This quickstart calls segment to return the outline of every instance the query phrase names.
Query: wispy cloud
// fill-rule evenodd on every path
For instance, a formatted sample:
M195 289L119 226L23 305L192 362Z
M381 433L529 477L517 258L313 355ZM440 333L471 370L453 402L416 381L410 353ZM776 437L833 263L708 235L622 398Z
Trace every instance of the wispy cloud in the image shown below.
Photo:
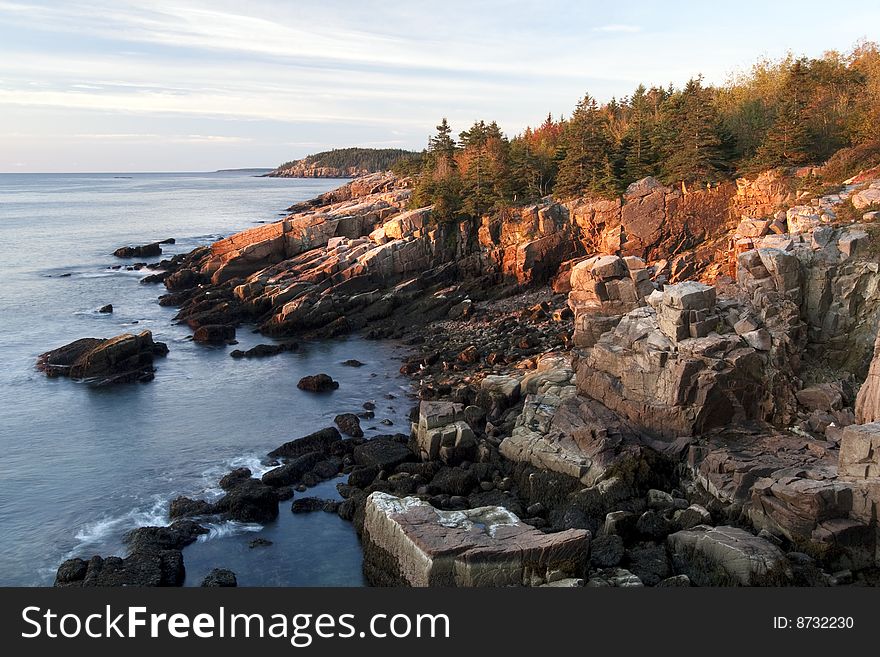
M592 30L596 32L613 33L635 33L643 31L641 27L642 26L626 24L609 24L601 26L595 27Z

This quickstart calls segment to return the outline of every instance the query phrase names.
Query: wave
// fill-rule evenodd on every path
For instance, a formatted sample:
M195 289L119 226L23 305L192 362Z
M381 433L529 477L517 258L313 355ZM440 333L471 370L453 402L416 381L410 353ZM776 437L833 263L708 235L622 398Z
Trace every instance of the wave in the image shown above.
M201 526L208 530L207 534L198 535L197 542L205 542L219 538L224 538L241 534L258 532L264 529L262 525L255 523L246 523L233 520L216 523L210 523L200 522Z
M118 550L121 545L124 534L133 529L146 526L159 526L166 525L169 519L167 514L168 504L168 498L157 495L152 497L149 505L135 508L121 515L101 518L82 527L74 534L77 544L66 554L65 559L80 556L86 548L92 548L110 546Z

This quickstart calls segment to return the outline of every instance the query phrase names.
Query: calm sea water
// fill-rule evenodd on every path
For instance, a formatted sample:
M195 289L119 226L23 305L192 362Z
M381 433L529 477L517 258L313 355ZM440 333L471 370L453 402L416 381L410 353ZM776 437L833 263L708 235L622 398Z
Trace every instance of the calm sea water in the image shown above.
M0 174L0 341L3 356L0 371L0 585L51 585L57 564L72 556L124 554L121 536L135 526L166 523L167 501L178 495L216 494L216 479L233 466L248 465L259 473L259 458L279 444L330 424L337 413L358 410L367 399L377 401L376 421L363 423L368 435L389 429L377 423L387 417L397 430L405 426L407 383L398 373L400 347L357 339L302 345L301 351L264 359L234 360L225 349L192 344L188 328L173 324L174 309L161 307L155 302L163 287L138 284L146 273L109 270L120 262L111 255L115 247L175 237L177 244L163 247L165 255L183 252L259 222L274 220L289 204L315 196L343 181L257 178L241 173L208 174L44 175ZM362 585L360 546L350 525L331 514L293 515L284 503L278 521L267 526L226 523L211 526L209 538L185 549L188 585L196 585L212 567L231 567L242 585ZM145 328L170 346L168 359L159 359L154 382L99 389L64 379L50 380L34 369L37 355L81 337L107 337ZM300 376L325 371L341 382L340 389L329 396L314 397L295 388ZM237 335L242 349L268 340L242 326ZM335 482L327 482L306 494L333 497ZM271 547L251 549L246 544L258 535L274 541ZM356 357L368 365L355 370L339 363ZM114 314L98 314L97 308L112 302Z

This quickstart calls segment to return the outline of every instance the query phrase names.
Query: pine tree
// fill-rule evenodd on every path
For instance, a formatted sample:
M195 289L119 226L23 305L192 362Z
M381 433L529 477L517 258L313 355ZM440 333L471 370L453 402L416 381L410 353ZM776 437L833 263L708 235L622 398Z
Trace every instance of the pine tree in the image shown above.
M562 141L564 151L564 155L559 167L554 193L561 198L569 198L584 194L609 194L617 184L612 173L609 180L610 159L613 143L609 130L607 117L592 97L586 95L579 103L566 126Z
M633 182L655 173L656 165L655 155L651 142L651 135L654 129L653 110L644 85L639 85L630 100L630 111L628 128L623 138L624 164L624 177L627 183Z
M682 91L673 95L666 101L660 124L660 138L663 155L662 167L666 182L713 182L721 178L728 165L722 143L719 120L712 100L711 89L703 87L701 78L690 80Z
M809 76L806 60L800 59L792 64L777 107L775 117L766 137L756 152L754 164L761 167L796 166L807 162L810 158L811 135L808 126L807 109L811 92Z

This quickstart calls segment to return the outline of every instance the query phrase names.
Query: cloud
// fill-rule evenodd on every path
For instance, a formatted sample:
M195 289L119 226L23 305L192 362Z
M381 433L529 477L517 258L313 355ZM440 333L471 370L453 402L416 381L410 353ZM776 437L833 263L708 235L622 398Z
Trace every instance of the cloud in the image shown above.
M596 32L613 33L636 33L642 31L642 26L626 24L610 24L592 28Z

